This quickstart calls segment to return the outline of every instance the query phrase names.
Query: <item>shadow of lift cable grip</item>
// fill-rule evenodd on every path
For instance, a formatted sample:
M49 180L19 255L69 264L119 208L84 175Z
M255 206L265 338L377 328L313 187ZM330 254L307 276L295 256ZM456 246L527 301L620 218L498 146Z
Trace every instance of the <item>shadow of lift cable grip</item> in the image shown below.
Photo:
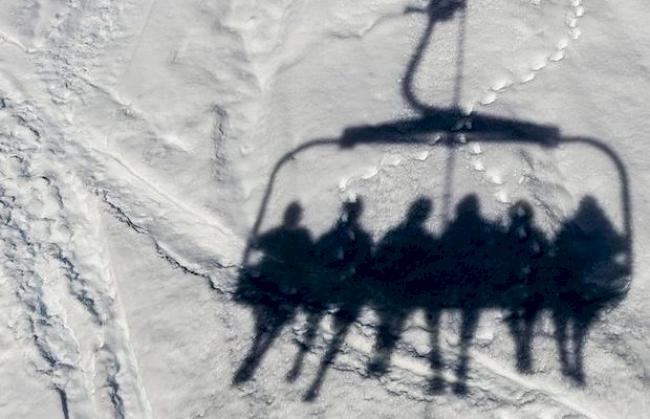
M454 391L460 395L467 393L468 351L482 311L495 308L506 312L506 322L515 343L517 369L524 374L532 372L533 327L542 312L551 313L562 373L579 384L584 384L583 348L587 333L602 311L625 298L633 266L631 206L628 176L624 164L612 148L598 139L562 135L559 127L477 113L465 116L456 105L445 109L428 106L419 101L411 84L436 23L464 13L465 1L431 1L425 9L406 9L427 15L427 27L407 67L402 86L403 97L420 116L408 119L345 128L340 137L310 140L283 155L272 169L243 258L243 264L235 299L252 307L256 331L252 346L232 379L235 384L251 379L260 362L282 330L301 310L307 314L307 333L286 379L292 382L300 375L305 354L312 348L320 320L328 313L333 313L335 329L313 381L305 395L305 400L316 399L327 372L363 307L372 308L378 315L375 349L368 366L369 375L384 375L407 316L416 309L425 311L431 335L429 361L433 373L428 390L435 394L447 386L440 372L444 366L438 342L440 312L451 309L461 312L460 353L455 368ZM573 219L567 220L552 239L535 227L533 208L522 200L511 207L506 226L482 218L478 198L469 194L458 204L455 215L438 238L422 227L434 203L424 196L414 201L403 221L388 232L378 243L373 243L358 222L363 208L362 200L346 204L333 228L315 241L301 222L302 208L296 201L286 209L283 224L264 233L259 233L277 177L286 163L309 148L335 147L350 153L355 147L387 144L444 146L453 154L457 144L454 137L460 134L484 142L533 144L552 149L562 144L583 144L600 151L614 164L621 187L623 233L619 235L595 199L589 196L583 198ZM253 250L263 253L260 263L250 263L250 255Z

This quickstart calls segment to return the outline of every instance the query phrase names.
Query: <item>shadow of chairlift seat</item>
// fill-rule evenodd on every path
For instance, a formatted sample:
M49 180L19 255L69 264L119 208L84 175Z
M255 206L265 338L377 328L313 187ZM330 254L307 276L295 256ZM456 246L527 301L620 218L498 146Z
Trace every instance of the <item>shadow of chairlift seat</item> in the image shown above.
M426 29L408 65L402 88L403 97L417 113L416 117L376 124L360 125L345 128L339 137L315 139L302 144L284 154L275 164L270 174L253 228L242 259L245 277L252 245L257 239L277 177L284 165L301 153L313 148L332 147L348 152L359 146L393 145L443 147L451 149L458 147L457 137L462 134L470 141L478 141L488 143L514 143L535 145L550 149L561 145L582 144L594 148L605 155L615 166L621 188L621 200L623 223L623 233L617 263L595 266L595 272L589 273L593 280L593 298L607 300L609 291L598 288L604 283L619 300L627 293L633 266L631 205L628 174L622 160L610 146L598 139L576 136L563 136L558 126L476 113L466 116L457 105L459 93L458 82L455 94L456 104L448 108L438 108L425 105L417 99L412 85L415 71L422 59L423 52L428 45L435 23L453 18L456 12L463 11L466 5L465 0L445 0L436 2L432 0L424 9L407 8L406 13L423 12L428 18ZM263 332L256 340L251 351L235 375L234 383L242 382L251 377L254 370L278 333L280 328L293 314L283 311L281 301L276 301L269 307L248 301L255 307L257 319L271 318L272 332ZM332 362L344 338L351 319L345 328L337 333L321 363L317 377L305 396L305 400L313 400L317 395L328 365ZM618 278L616 282L599 281L600 277ZM464 382L459 382L458 394L464 393ZM560 358L566 363L567 353L561 353ZM313 323L310 328L312 336L316 331ZM582 376L576 376L577 381L583 380ZM299 358L304 357L304 347ZM432 366L439 362L432 359ZM458 47L462 51L461 39ZM295 364L293 378L297 370Z

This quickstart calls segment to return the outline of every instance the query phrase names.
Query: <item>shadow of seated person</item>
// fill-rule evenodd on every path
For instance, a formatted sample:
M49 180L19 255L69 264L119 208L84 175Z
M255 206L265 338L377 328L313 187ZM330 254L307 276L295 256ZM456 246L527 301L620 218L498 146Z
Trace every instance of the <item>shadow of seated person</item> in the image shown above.
M550 243L544 234L534 226L534 210L526 201L518 201L511 208L509 212L509 223L505 238L505 242L501 253L505 259L503 265L507 268L504 282L499 282L496 291L503 299L501 304L507 311L506 320L515 343L517 368L520 372L530 373L532 369L532 357L531 350L535 323L544 308L545 296L552 288L551 272L549 269Z
M555 285L556 293L550 303L556 330L555 335L563 373L579 384L584 384L583 354L585 341L589 330L602 310L618 302L624 296L627 289L629 269L619 257L629 250L623 237L617 233L605 213L592 196L583 198L573 219L566 222L556 238Z
M481 216L478 197L472 194L463 198L456 207L456 217L447 227L440 240L440 272L447 286L443 298L438 301L439 306L458 309L461 314L460 339L460 352L456 370L456 383L453 390L458 394L465 394L467 373L469 362L469 348L476 331L481 310L496 303L492 285L493 264L501 255L496 254L498 239L496 227ZM428 310L434 310L433 306Z
M436 252L436 241L433 235L426 229L424 224L432 209L432 201L427 198L419 198L412 203L404 221L399 225L386 233L377 246L372 265L372 274L369 280L369 291L373 305L379 316L374 355L368 367L369 373L376 375L384 374L388 368L391 355L402 332L405 320L412 309L417 305L418 292L413 273L422 265L427 263Z
M308 288L308 275L312 259L313 246L310 232L300 225L302 214L302 207L295 201L289 205L285 211L282 225L265 233L253 241L252 248L263 253L262 258L258 266L248 269L241 274L237 292L237 299L252 304L255 324L255 334L251 348L233 378L233 382L237 383L249 380L264 356L285 325L292 320Z
M353 300L353 279L360 266L369 256L371 249L371 243L370 236L363 230L358 221L362 208L362 201L358 201L344 203L339 219L333 227L321 236L314 246L309 291L305 297L304 306L308 314L305 338L287 378L292 381L299 375L305 353L309 350L317 333L320 321L329 309L333 308L338 309L337 313L348 310L358 310L358 308L349 308L345 306L356 306L362 303Z
M364 230L359 221L364 206L360 199L343 204L341 216L335 225L318 240L315 246L315 261L319 274L317 281L321 304L321 311L313 315L306 341L305 350L311 345L319 324L324 308L328 307L334 310L334 330L333 335L321 360L315 377L304 397L308 401L317 397L329 367L333 362L344 341L349 329L358 316L366 300L365 290L363 286L364 277L367 273L372 243L370 235ZM296 362L302 362L303 350Z

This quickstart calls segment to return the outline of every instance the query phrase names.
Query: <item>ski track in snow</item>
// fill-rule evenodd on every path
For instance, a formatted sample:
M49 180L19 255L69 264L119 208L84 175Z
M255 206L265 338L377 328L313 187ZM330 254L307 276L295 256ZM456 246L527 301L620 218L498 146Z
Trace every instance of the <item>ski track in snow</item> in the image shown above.
M139 384L135 360L128 345L128 337L116 300L114 285L107 269L109 262L102 244L100 226L96 217L98 203L87 191L87 187L68 169L57 165L56 152L48 148L41 133L50 131L30 115L28 109L5 100L2 114L5 130L2 134L1 199L3 228L1 232L5 250L3 264L5 275L13 278L15 289L25 307L34 341L46 363L41 372L51 377L52 386L60 393L64 411L74 411L76 417L94 417L92 369L105 370L106 376L103 381L115 411L115 417L125 417L130 413L140 416L147 410L146 399ZM65 296L60 294L61 286L66 288L70 296L79 302L88 313L88 325L95 334L94 350L98 355L98 365L84 365L79 342L74 330L69 326L64 302ZM125 406L124 396L130 392L129 400L141 406ZM36 168L42 160L47 160L48 169Z
M137 361L130 346L129 334L114 280L111 275L109 257L103 245L99 212L108 209L139 232L152 236L152 244L162 259L185 272L202 276L211 281L209 274L199 274L178 261L146 227L136 227L117 205L120 187L109 180L103 183L94 172L102 166L101 159L106 160L105 155L66 140L72 126L66 119L66 106L84 93L84 83L102 91L98 86L79 76L75 66L61 57L88 57L92 49L74 52L64 50L78 46L74 43L59 45L60 52L33 50L5 35L4 39L19 47L20 51L39 62L36 73L49 87L49 93L63 111L40 118L45 112L26 101L14 101L33 92L14 84L2 85L2 108L0 112L3 121L1 178L0 182L3 228L0 232L4 244L3 273L13 279L14 288L24 305L34 342L43 360L35 361L41 374L49 377L52 389L60 394L63 416L78 418L96 418L106 414L108 404L114 418L151 417L151 409L138 373ZM186 223L215 224L158 190L118 160L132 179L129 183L143 182L155 205L166 201L185 214ZM85 309L88 319L80 331L69 325L68 298L75 300ZM83 23L82 9L72 5L61 25ZM76 167L72 164L77 154L88 166ZM78 335L93 335L92 342L80 342ZM51 122L59 118L64 124ZM66 288L68 296L60 293ZM102 43L93 45L98 50Z

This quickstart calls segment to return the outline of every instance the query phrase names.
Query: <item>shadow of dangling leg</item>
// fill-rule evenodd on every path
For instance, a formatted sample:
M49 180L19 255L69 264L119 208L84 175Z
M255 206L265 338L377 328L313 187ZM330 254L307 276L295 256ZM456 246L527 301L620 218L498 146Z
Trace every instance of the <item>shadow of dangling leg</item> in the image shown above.
M337 314L335 318L336 326L336 331L321 361L315 378L303 398L304 401L313 401L318 396L328 370L334 360L345 340L346 335L357 316L357 314L351 310L341 309Z
M522 335L520 339L520 346L518 356L518 367L519 371L528 374L532 372L533 368L532 348L534 336L534 331L538 315L541 309L541 304L535 303L530 303L525 309L523 314L521 331Z
M290 308L279 305L275 307L256 307L255 312L256 334L252 345L247 355L240 366L235 373L233 379L233 384L238 384L250 380L262 359L280 333L284 325L291 319L293 311Z
M514 341L516 357L517 368L521 373L525 368L523 341L522 337L523 335L522 328L523 330L523 320L519 312L515 311L510 313L507 317L507 323L512 337Z
M460 351L458 363L456 370L456 375L457 381L454 386L454 393L461 395L467 394L467 384L466 384L469 362L469 350L478 324L479 316L478 310L473 308L463 311L461 328L460 333Z
M577 384L581 386L585 384L584 359L584 349L591 324L596 315L594 307L585 307L580 316L576 316L573 322L572 335L572 342L573 352L572 356L571 377L575 382Z
M322 316L322 312L312 311L308 314L307 323L307 329L305 335L304 342L299 343L299 350L294 360L293 366L287 374L286 379L291 382L295 381L301 373L305 356L312 346L317 335L319 326Z
M529 306L510 314L508 318L508 323L511 334L515 342L516 360L517 371L528 375L532 370L532 345L533 335L537 314L537 307Z
M429 361L432 372L432 376L429 380L428 391L432 394L436 394L440 393L444 390L445 384L444 380L442 377L442 369L443 363L439 344L440 324L441 311L437 309L434 309L426 313L428 327L430 328L430 344Z
M376 339L375 352L373 358L368 367L369 374L376 376L380 376L386 373L389 367L390 358L400 336L404 322L406 318L406 314L404 310L398 308L396 309L385 309L379 312L380 318L380 323L378 327Z
M571 378L579 385L584 385L585 379L583 361L583 354L586 337L586 330L580 322L574 322L572 332L572 345L573 349L571 371Z
M562 374L567 376L571 375L571 368L568 355L568 341L567 336L568 320L565 313L557 310L553 313L553 318L555 329L555 334L554 332Z

